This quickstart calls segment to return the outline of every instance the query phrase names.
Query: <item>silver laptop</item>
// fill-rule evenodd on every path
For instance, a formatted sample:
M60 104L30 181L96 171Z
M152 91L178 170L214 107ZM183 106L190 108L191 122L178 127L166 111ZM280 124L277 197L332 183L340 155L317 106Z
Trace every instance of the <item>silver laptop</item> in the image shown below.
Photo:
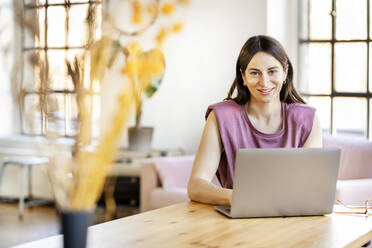
M340 152L340 148L276 148L272 149L239 149L236 155L232 200L231 208L227 206L214 206L218 211L232 218L261 217L322 215L332 213L335 198L336 184L338 175Z

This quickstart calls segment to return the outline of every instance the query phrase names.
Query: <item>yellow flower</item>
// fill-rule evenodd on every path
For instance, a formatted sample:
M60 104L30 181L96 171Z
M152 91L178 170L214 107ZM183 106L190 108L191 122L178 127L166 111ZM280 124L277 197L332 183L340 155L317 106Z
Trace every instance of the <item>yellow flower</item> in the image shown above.
M176 33L181 31L182 27L183 29L183 24L181 23L177 23L173 25L172 30L172 31Z
M166 28L161 28L156 36L157 46L160 47L163 45L165 39L168 34L168 32Z
M133 13L132 18L132 22L136 24L141 24L143 20L142 17L142 6L140 2L138 1L134 1L132 4L132 9Z
M127 56L136 56L142 53L142 49L139 43L135 42L133 42L128 45L127 45L126 49L128 53L128 54L125 55Z
M170 3L164 3L162 7L161 8L161 13L165 15L169 15L173 14L175 8L174 4Z
M134 60L127 61L127 64L125 69L126 73L130 75L134 75L138 73L141 67L141 63L136 59L132 59Z
M140 64L138 72L138 80L142 89L146 91L152 83L154 79L159 77L163 75L165 68L165 63L163 55L160 49L152 49L152 50L142 53L138 58L138 63Z

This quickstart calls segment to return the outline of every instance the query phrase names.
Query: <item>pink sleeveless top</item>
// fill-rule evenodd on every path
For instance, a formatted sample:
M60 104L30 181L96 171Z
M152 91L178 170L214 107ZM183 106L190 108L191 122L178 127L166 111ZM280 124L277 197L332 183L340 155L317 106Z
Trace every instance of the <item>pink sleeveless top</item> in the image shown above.
M230 100L217 103L209 106L206 113L206 119L211 111L214 111L217 119L219 130L223 146L223 149L218 169L216 174L222 186L231 189L233 185L235 161L235 155L238 149L243 148L285 148L283 147L294 148L303 147L312 129L315 109L307 105L298 103L288 104L282 102L282 109L283 121L282 128L279 132L272 134L262 133L253 126L249 119L244 105L240 105Z

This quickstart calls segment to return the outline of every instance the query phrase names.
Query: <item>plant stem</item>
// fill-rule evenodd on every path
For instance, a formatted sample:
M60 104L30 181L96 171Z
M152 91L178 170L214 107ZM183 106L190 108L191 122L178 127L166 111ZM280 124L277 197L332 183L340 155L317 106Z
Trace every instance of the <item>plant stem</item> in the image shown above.
M139 98L137 103L136 116L135 127L136 129L139 128L141 120L142 110L142 100L143 99Z

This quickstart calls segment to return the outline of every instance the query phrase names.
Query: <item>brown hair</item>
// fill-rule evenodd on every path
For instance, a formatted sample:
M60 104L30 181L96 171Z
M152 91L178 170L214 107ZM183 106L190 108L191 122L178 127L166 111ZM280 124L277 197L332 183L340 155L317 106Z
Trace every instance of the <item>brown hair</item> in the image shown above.
M271 55L275 58L280 62L284 69L288 69L287 76L281 90L280 95L280 101L288 103L306 103L294 87L293 82L293 68L288 56L281 44L278 41L271 37L263 35L257 35L259 36L254 36L248 39L242 48L238 57L236 67L236 76L231 86L226 99L224 100L232 100L241 105L245 104L249 101L250 97L250 93L248 89L244 84L242 76L242 72L245 72L246 68L255 54L259 52L264 52ZM236 88L237 90L237 97L232 97L232 96Z

